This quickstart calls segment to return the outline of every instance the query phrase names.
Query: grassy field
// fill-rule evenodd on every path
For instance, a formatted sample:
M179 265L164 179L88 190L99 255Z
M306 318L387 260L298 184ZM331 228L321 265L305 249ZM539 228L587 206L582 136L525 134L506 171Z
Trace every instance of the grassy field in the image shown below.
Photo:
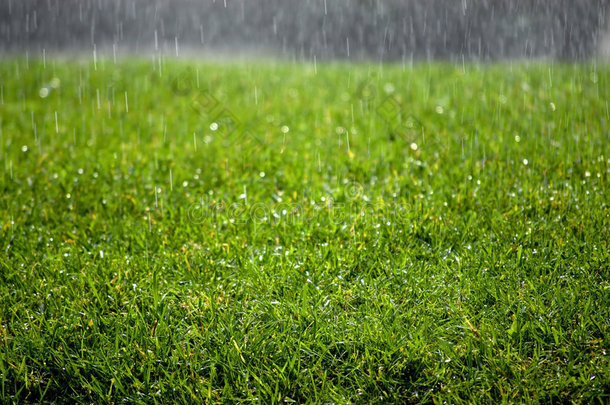
M465 65L296 65L288 63L210 63L161 60L79 62L6 59L0 63L0 394L3 402L259 402L263 403L576 402L605 403L610 400L610 194L608 186L610 167L610 66L531 64Z

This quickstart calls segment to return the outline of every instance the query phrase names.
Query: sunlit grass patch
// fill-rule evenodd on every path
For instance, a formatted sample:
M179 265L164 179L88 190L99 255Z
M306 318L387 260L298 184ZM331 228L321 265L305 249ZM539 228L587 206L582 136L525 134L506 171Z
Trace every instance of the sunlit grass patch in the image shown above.
M13 59L0 63L0 171L0 367L2 398L15 402L63 399L69 401L188 402L195 401L327 402L608 401L610 374L608 357L610 312L608 178L610 159L609 143L608 70L607 66L541 64L374 66L357 65L225 64L98 60L97 64Z

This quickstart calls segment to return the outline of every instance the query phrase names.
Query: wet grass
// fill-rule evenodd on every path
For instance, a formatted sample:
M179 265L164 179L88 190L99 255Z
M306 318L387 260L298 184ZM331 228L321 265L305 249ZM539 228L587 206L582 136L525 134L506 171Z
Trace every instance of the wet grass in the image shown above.
M417 65L403 70L402 66L254 64L210 64L162 61L99 61L92 63L13 59L0 62L0 280L0 396L5 402L295 402L300 403L451 402L608 402L610 389L609 118L610 71L607 66L531 64L476 66Z

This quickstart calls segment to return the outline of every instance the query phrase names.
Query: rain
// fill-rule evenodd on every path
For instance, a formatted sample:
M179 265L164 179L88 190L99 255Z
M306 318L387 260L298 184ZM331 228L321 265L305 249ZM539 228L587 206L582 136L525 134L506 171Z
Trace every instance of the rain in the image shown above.
M610 322L610 0L0 0L0 403L140 403L602 403L608 399Z
M366 0L362 1L340 0L204 0L120 0L106 1L92 0L70 1L4 0L0 5L0 50L47 58L50 52L69 54L90 52L95 61L98 54L109 55L114 61L120 55L149 55L155 53L170 57L247 58L266 56L296 61L357 60L410 63L421 60L474 61L492 61L501 59L548 58L566 61L584 60L599 54L609 54L610 42L606 0L569 1L456 0Z

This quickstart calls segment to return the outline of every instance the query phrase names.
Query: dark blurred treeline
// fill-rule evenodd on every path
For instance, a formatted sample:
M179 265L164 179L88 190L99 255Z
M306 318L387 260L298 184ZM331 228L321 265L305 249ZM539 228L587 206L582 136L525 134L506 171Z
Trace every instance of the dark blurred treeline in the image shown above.
M432 59L455 60L495 60L505 58L545 57L566 60L582 60L595 56L601 36L608 29L606 14L610 0L312 0L0 0L0 50L39 52L43 49L72 51L89 50L95 45L99 49L115 48L127 52L147 52L152 49L170 53L176 47L193 52L214 50L268 52L297 60L326 59L425 60Z

